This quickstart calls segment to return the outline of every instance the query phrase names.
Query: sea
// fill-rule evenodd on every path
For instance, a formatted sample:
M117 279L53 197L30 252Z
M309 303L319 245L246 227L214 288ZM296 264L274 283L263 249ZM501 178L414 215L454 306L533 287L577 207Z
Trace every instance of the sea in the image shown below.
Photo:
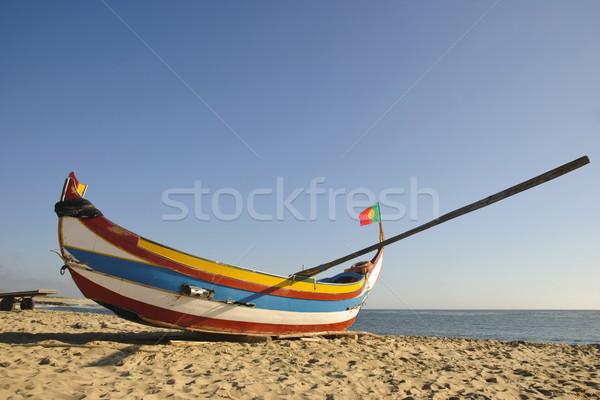
M435 337L485 339L503 341L515 341L574 344L600 344L600 310L404 310L362 309L356 321L349 329L355 331L364 331L382 335L406 335ZM46 305L38 303L35 308L68 311L86 312L113 315L110 310L95 304Z
M576 344L600 344L600 310L376 310L364 309L359 314L356 321L350 329L360 331L366 331L377 334L408 335L435 337L443 337L485 339L504 341L542 342Z

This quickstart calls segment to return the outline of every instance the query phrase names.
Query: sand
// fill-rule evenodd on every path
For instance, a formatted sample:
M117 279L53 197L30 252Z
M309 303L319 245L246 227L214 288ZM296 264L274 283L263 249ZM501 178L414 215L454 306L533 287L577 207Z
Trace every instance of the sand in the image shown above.
M193 338L178 331L150 327L129 322L114 316L59 311L31 310L25 311L0 312L0 398L9 399L181 399L202 398L245 399L506 399L563 399L600 398L600 345L571 345L397 336L354 335L331 339L315 337L291 340L265 340L252 342L212 341L186 342Z

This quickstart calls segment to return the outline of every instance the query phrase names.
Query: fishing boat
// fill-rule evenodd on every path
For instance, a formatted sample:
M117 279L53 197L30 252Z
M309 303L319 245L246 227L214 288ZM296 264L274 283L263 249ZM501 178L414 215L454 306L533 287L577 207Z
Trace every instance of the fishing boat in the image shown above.
M84 197L87 186L80 183L74 173L70 173L65 183L60 202L54 206L59 218L59 234L60 254L64 262L62 273L67 270L84 296L113 311L116 315L132 321L165 327L214 333L276 335L346 330L352 324L379 276L383 260L383 248L378 249L370 261L356 263L345 271L324 279L301 275L281 276L213 261L185 253L144 238L110 221Z
M60 255L64 263L61 273L68 271L83 295L126 319L150 325L211 333L273 336L338 331L344 330L351 326L380 275L385 246L554 179L589 163L588 157L584 156L483 199L448 213L403 233L384 240L381 224L379 242L335 260L285 276L277 275L214 261L185 253L142 237L110 221L84 197L87 186L79 182L74 173L70 173L65 182L60 201L54 206L58 217ZM342 272L323 279L317 279L316 275L373 251L375 255L368 261L357 262Z

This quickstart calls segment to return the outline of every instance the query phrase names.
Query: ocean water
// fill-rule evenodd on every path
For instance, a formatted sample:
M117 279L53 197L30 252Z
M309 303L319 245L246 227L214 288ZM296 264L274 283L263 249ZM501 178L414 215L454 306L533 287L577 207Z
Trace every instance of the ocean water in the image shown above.
M380 310L362 309L356 321L349 329L357 331L364 331L384 335L411 335L435 337L453 337L507 341L548 342L574 344L600 344L600 311L594 310ZM49 310L87 312L111 315L114 313L105 308L95 304L46 305L37 303L36 308Z
M547 342L577 344L585 344L600 343L600 311L594 310L376 310L362 309L350 330L366 331L378 334L409 335L436 337L455 337L506 341Z

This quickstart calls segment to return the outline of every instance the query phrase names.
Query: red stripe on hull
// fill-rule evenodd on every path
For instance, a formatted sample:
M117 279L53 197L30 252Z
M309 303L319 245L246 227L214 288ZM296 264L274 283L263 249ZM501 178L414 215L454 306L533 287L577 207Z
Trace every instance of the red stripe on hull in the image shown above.
M85 297L128 310L137 313L140 318L158 326L162 324L187 330L234 334L263 334L272 335L332 331L342 331L352 325L356 317L344 322L328 324L308 325L285 325L234 321L197 316L178 312L138 301L121 295L91 281L69 268L72 278Z
M139 236L117 225L102 216L88 219L79 219L82 223L96 234L107 240L112 244L136 256L146 260L155 265L182 273L195 278L211 282L218 280L219 284L238 289L259 293L266 293L271 295L301 299L322 300L346 300L361 296L364 290L364 283L359 290L346 293L322 293L306 292L258 284L239 280L228 277L207 272L185 265L138 247Z

